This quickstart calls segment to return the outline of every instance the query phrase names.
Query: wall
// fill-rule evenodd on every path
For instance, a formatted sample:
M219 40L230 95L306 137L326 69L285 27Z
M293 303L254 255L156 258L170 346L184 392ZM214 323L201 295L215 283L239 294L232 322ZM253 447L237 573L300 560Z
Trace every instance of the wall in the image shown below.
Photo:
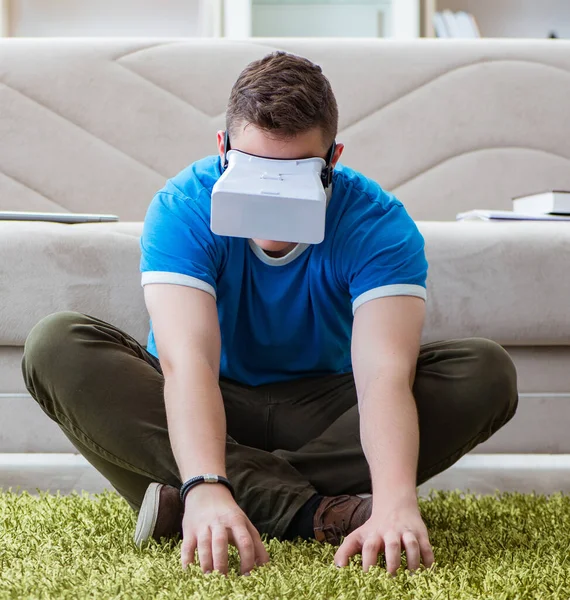
M14 37L72 37L97 36L158 37L212 35L221 35L221 4L226 3L226 28L229 37L244 37L251 34L251 18L242 19L250 10L250 0L0 0L0 35L2 35L2 4L10 5L9 32ZM367 0L351 6L323 6L304 7L300 16L294 12L298 7L291 5L280 7L275 5L259 6L253 20L259 35L267 36L292 35L377 36L385 26L387 35L401 39L418 37L419 32L419 0ZM304 13L321 9L326 16L316 20L323 25L320 29ZM388 11L383 22L378 13L378 5L387 6ZM358 11L371 14L358 22Z
M570 0L437 0L437 10L465 10L474 14L483 37L525 37L546 38L551 31L556 31L559 37L570 38Z
M177 36L199 36L199 4L198 0L38 0L10 0L10 31L12 36L22 37L33 36L44 37L57 36L127 36L131 37L144 36L160 37Z

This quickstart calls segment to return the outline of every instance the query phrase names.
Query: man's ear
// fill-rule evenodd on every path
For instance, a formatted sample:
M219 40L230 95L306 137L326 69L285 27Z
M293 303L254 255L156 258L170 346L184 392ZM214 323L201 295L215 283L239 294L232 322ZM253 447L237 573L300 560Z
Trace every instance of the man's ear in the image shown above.
M343 152L345 146L341 143L337 143L333 157L331 161L331 164L333 168L337 165L336 164L339 160Z
M225 131L221 130L217 132L217 142L218 152L222 161L224 160L225 148Z

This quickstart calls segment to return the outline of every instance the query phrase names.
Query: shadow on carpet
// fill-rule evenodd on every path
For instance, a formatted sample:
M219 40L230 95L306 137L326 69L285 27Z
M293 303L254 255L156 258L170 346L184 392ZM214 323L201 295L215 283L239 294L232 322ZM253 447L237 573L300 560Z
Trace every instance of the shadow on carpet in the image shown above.
M91 497L85 493L66 496L17 494L9 491L0 493L0 598L70 599L74 598L174 599L303 599L451 599L463 600L475 598L568 600L570 596L570 497L557 494L550 497L509 493L477 497L469 494L436 492L419 502L434 548L436 563L432 569L411 574L402 568L394 578L386 574L382 561L367 574L362 572L359 556L354 558L348 568L338 569L333 565L334 547L313 542L281 543L275 539L265 541L272 560L269 564L253 571L250 577L239 576L236 550L231 548L230 573L227 579L217 573L204 576L196 565L183 572L180 565L180 541L152 542L138 550L132 540L136 516L121 497L111 491Z

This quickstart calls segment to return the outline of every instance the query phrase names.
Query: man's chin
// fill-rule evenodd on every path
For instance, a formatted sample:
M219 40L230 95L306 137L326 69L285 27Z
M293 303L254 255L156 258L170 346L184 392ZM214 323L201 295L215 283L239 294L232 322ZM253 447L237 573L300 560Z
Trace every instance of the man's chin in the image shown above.
M269 252L281 252L289 248L293 245L291 242L285 242L265 240L255 239L253 241L262 249Z

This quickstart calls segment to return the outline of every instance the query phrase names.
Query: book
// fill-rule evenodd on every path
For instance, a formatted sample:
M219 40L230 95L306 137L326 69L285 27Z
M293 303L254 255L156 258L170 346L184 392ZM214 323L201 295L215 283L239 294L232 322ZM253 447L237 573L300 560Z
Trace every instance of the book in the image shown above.
M480 33L473 15L464 11L459 11L455 13L456 25L462 38L477 38L481 37Z
M463 11L453 12L451 10L435 11L433 18L433 23L437 38L480 38L480 33L477 24L472 14Z
M517 197L513 199L513 211L529 214L538 215L551 214L570 215L570 192L566 191L550 191L521 197Z
M436 35L436 37L441 38L447 38L451 37L449 31L448 31L446 22L440 12L435 12L433 16L433 24Z
M469 220L498 221L570 221L570 215L566 216L562 216L547 214L527 214L510 211L488 210L477 209L456 214L456 219L459 221Z
M461 32L455 17L455 14L450 10L444 10L440 12L447 31L449 37L453 38L457 38L461 37Z

